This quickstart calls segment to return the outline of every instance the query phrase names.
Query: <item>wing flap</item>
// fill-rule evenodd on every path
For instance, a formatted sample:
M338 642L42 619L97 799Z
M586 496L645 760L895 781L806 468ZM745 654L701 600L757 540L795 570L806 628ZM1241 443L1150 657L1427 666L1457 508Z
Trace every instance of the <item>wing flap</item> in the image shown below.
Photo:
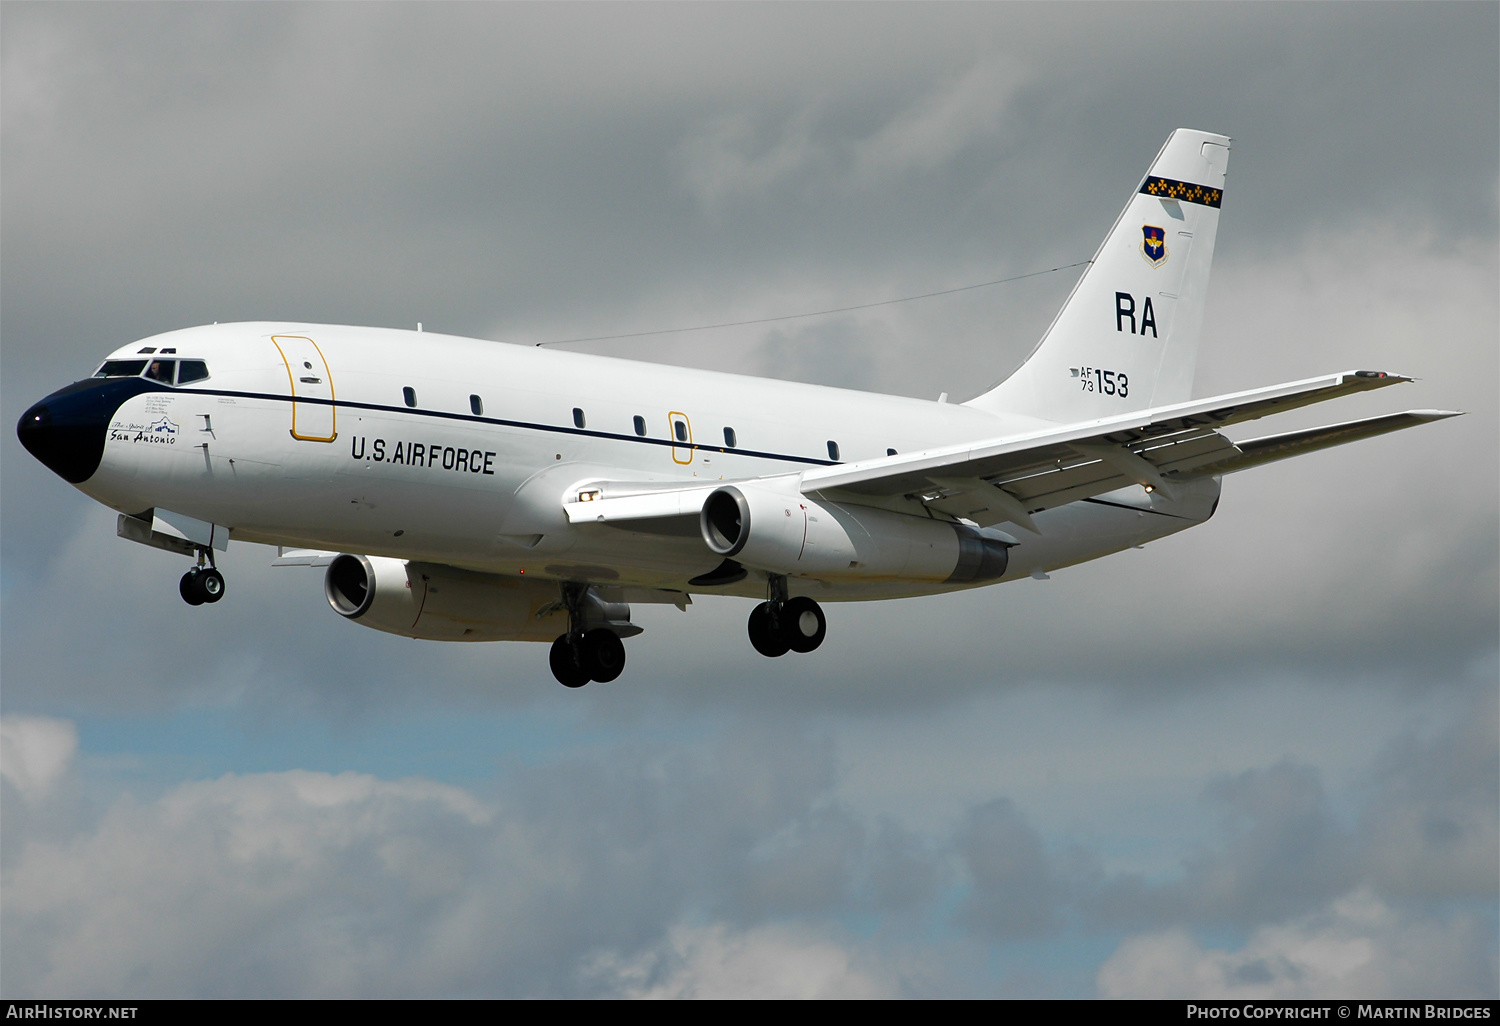
M1226 395L986 441L811 470L802 474L803 493L833 489L871 495L917 494L932 488L932 477L995 479L1049 469L1064 469L1082 455L1071 443L1137 450L1149 441L1201 436L1207 431L1347 395L1412 380L1406 377L1371 371L1353 371ZM1116 473L1122 484L1132 483L1128 474Z

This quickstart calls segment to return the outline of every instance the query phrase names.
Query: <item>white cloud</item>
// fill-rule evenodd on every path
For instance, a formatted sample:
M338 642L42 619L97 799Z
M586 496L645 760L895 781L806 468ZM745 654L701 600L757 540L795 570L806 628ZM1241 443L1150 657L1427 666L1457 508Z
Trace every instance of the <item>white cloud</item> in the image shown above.
M48 717L9 715L0 718L0 777L12 785L26 802L35 803L45 799L56 783L72 764L78 748L77 730L71 722Z
M409 923L437 948L462 906L475 843L493 842L485 809L461 789L420 781L381 781L366 775L290 771L182 784L154 803L119 800L93 832L30 843L7 870L4 881L7 988L12 994L248 995L278 992L328 996L376 991L393 978L421 979L422 959L411 965L399 954L409 939L397 923Z
M123 796L101 817L38 833L8 808L1 922L8 993L138 996L560 995L637 984L578 971L604 951L636 965L641 951L661 951L672 965L649 984L717 994L773 973L797 993L865 994L865 973L833 944L791 932L755 932L765 905L827 908L844 900L847 864L861 864L860 831L836 810L815 808L828 783L820 742L760 735L729 738L704 757L673 750L665 761L617 750L604 759L555 762L534 772L518 770L499 796L483 800L468 790L421 779L384 780L365 774L289 770L183 783L150 802ZM751 932L667 936L694 909L704 909ZM774 764L743 762L779 748Z
M1188 931L1177 929L1127 938L1099 970L1097 984L1102 997L1170 999L1195 998L1235 1000L1355 997L1371 998L1492 996L1494 983L1493 945L1486 939L1489 929L1477 916L1458 914L1445 918L1404 913L1390 906L1368 890L1357 890L1340 898L1315 914L1256 930L1237 950L1203 947Z
M943 166L979 140L997 133L1014 96L1029 77L1020 63L994 55L976 63L957 78L932 91L889 119L882 127L853 146L854 177L862 186L882 183L887 178L909 172L930 172Z
M900 989L892 975L842 945L783 926L767 926L738 931L719 925L675 927L660 946L628 959L602 955L588 968L586 973L622 997L650 999L694 998L699 999L867 999L900 997Z
M764 120L743 112L715 117L692 130L678 145L677 156L681 178L700 203L710 209L730 198L761 198L769 189L795 182L804 175L819 189L878 188L905 174L937 172L980 141L995 135L1027 74L1019 63L992 54L882 117L878 127L861 133L848 127L823 103L804 104L782 120L779 128L767 132L760 127Z

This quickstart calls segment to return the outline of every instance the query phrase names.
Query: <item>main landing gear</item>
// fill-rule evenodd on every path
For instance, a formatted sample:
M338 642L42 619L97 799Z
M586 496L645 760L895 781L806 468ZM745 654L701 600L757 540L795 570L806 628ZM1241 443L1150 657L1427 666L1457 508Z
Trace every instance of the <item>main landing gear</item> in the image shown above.
M181 577L179 589L181 596L186 603L195 606L207 603L215 603L223 597L225 590L225 582L223 576L213 564L212 550L198 549L198 564Z
M585 632L572 632L559 636L552 645L549 659L551 670L559 682L570 688L579 688L593 681L605 683L615 680L623 671L625 660L624 646L617 635L607 628L596 628Z
M555 639L549 655L550 668L558 681L568 688L579 688L593 681L607 683L619 677L625 665L625 650L618 633L606 627L594 627L589 630L584 614L587 588L570 584L563 587L563 601L569 612L569 631Z
M806 597L788 598L785 577L774 574L770 579L770 598L750 612L748 631L753 648L767 657L778 657L789 651L808 653L819 647L826 635L826 620L818 602Z

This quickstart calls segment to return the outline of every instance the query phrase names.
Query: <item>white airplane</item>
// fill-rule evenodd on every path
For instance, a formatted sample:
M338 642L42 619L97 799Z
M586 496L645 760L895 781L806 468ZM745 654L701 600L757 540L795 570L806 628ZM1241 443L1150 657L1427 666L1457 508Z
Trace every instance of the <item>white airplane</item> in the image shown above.
M219 324L167 332L113 351L92 377L55 392L24 413L17 434L31 454L86 494L118 511L118 535L195 558L179 589L189 604L220 601L226 588L213 556L232 540L279 546L277 564L326 566L324 591L333 610L356 623L408 637L458 641L549 641L553 674L570 688L618 677L633 603L688 604L695 593L762 598L748 619L751 644L766 657L817 649L827 630L821 603L935 594L1034 576L1161 538L1209 520L1218 506L1222 474L1454 415L1447 411L1410 411L1233 443L1221 428L1410 378L1357 370L1204 399L1190 398L1230 139L1183 129L1171 135L1036 349L1015 374L966 403L948 404L400 330L292 323Z

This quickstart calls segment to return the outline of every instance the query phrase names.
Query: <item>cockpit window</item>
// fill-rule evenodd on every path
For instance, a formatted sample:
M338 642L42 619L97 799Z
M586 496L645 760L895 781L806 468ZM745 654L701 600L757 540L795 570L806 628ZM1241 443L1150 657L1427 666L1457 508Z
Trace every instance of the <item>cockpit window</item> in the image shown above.
M182 360L179 364L177 379L177 384L181 385L208 378L209 374L205 362L200 360Z
M147 361L143 360L111 360L105 362L96 373L95 377L105 378L112 377L129 377L136 376L146 369Z
M107 378L141 376L169 385L183 385L210 377L205 361L191 360L151 359L153 360L107 360L95 374L95 378Z

